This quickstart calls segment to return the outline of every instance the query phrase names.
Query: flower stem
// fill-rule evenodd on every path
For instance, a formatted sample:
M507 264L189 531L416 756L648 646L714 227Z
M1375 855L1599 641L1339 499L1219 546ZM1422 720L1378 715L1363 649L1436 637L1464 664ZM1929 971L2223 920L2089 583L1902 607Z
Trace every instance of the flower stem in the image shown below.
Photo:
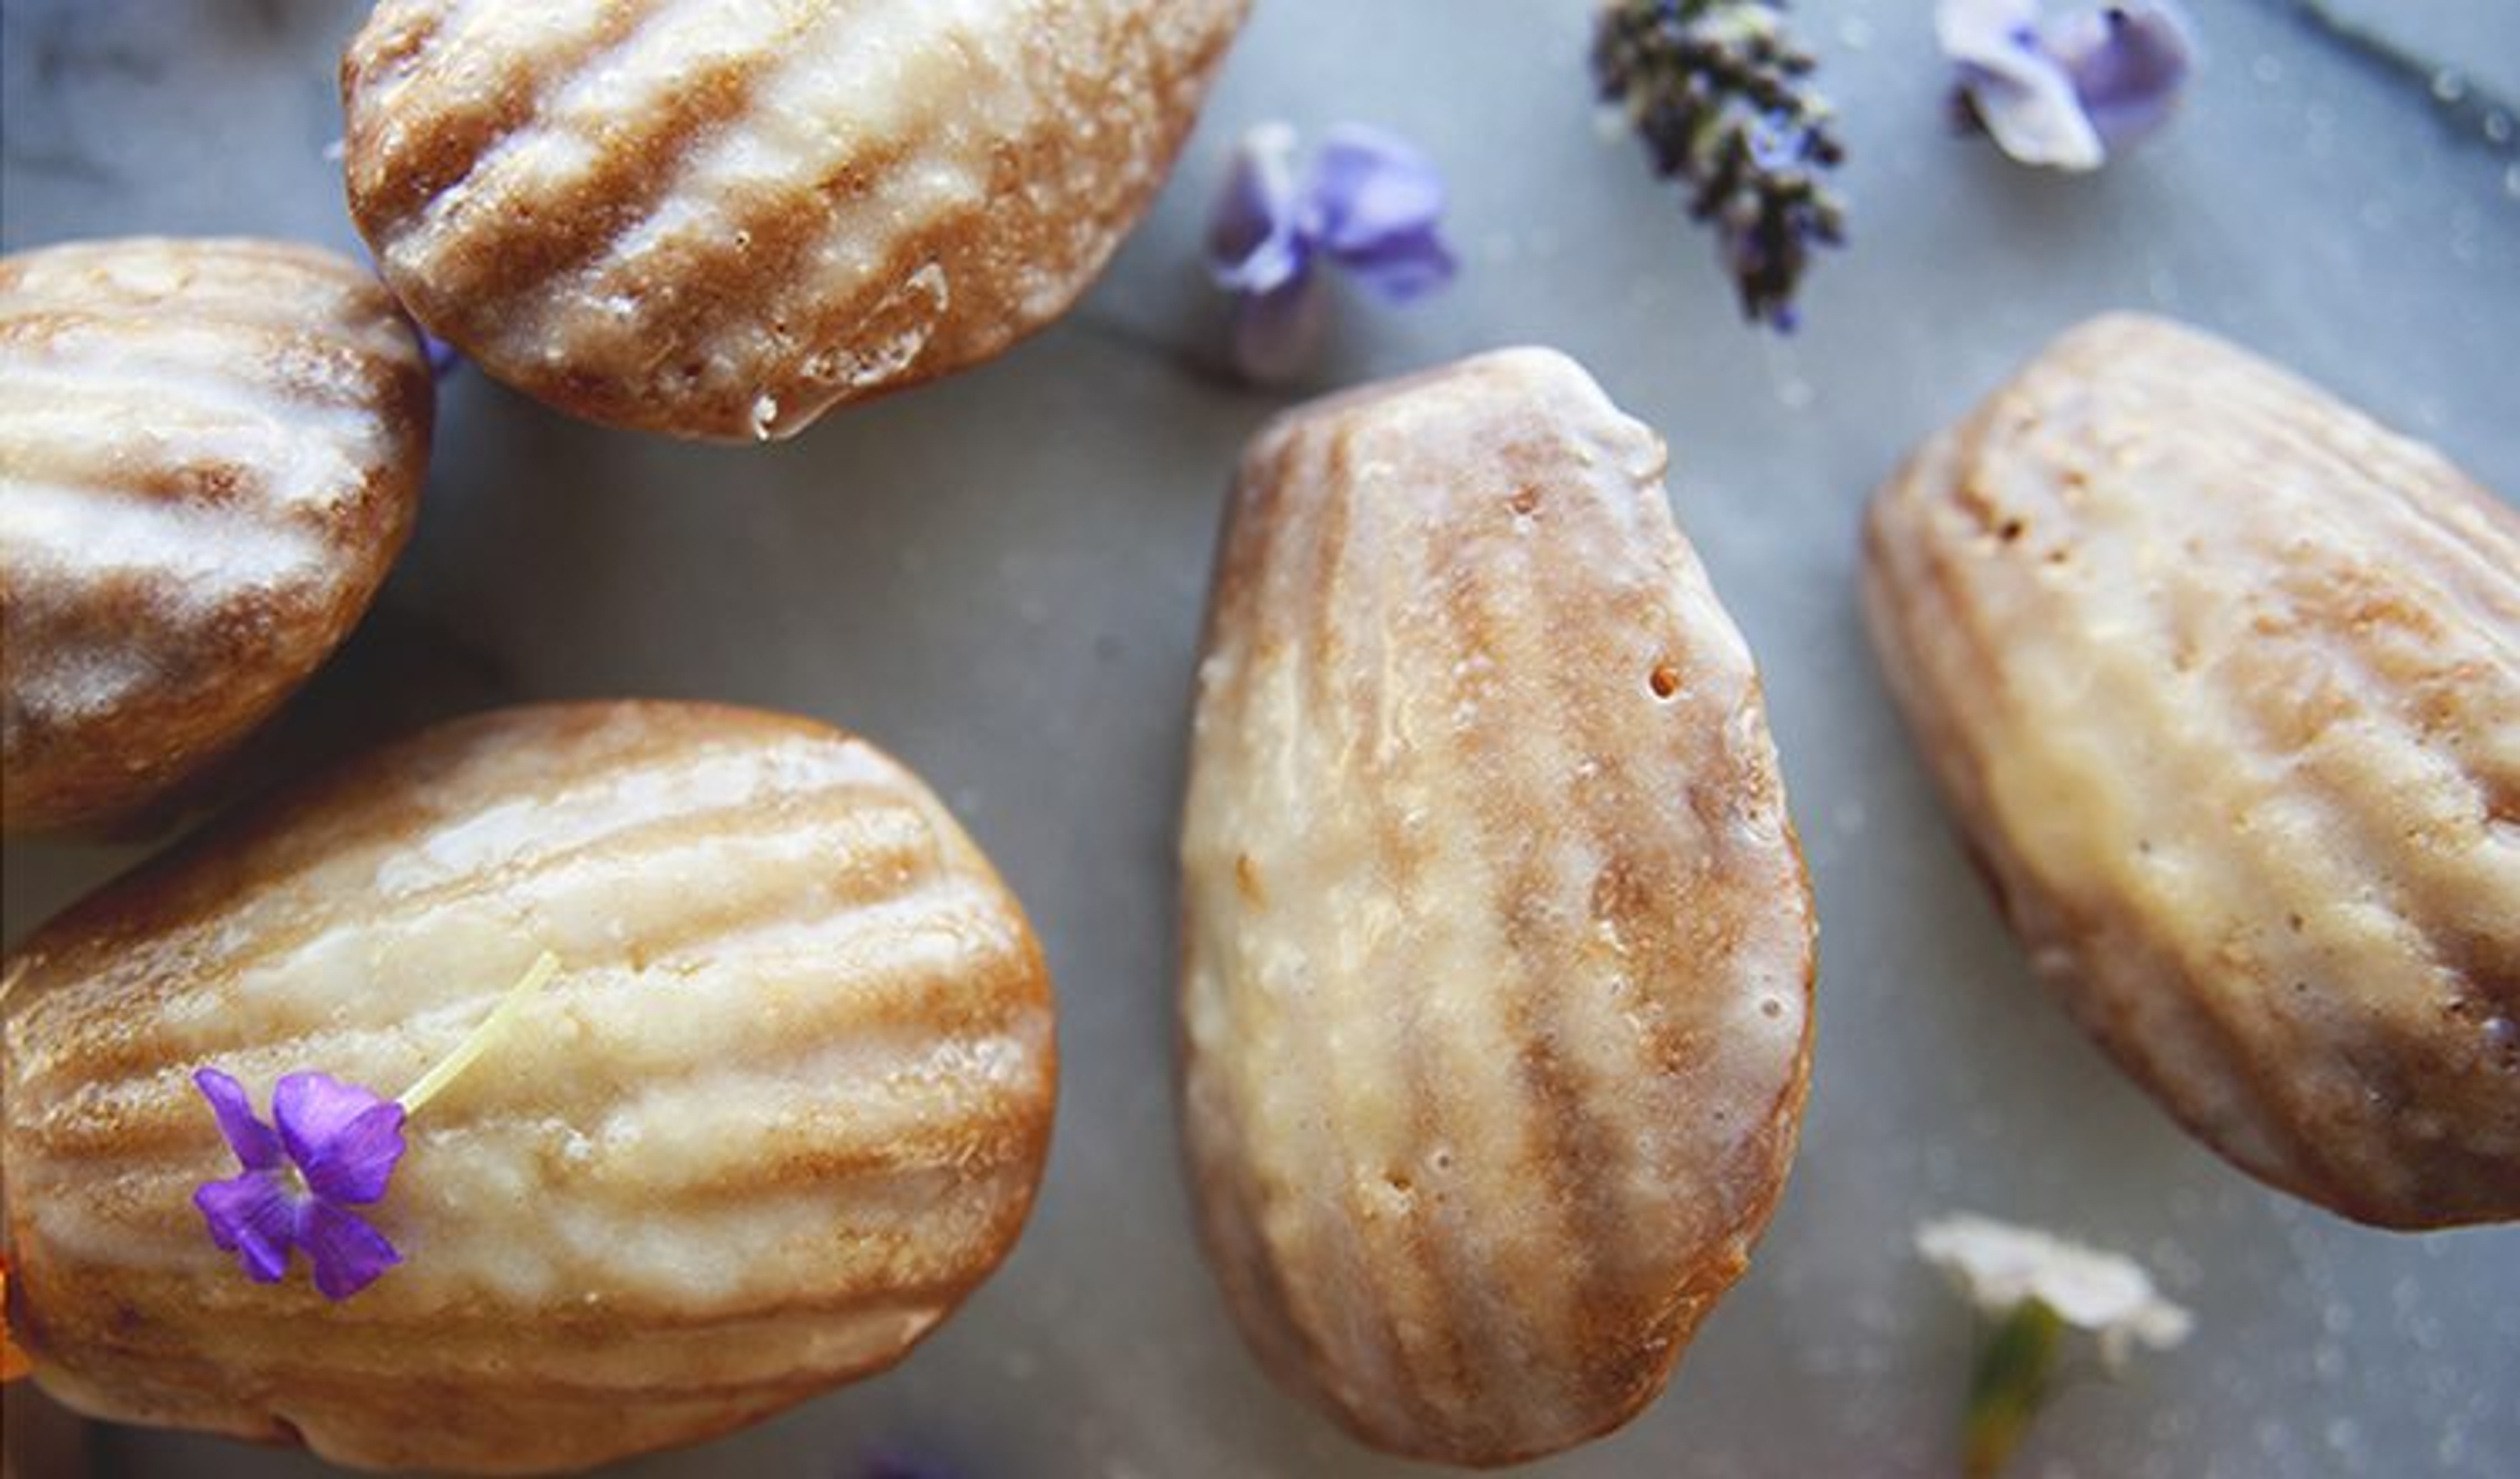
M455 1049L397 1098L407 1116L413 1115L470 1067L495 1040L530 997L559 973L560 962L552 952L545 950L507 992L495 1007Z
M2040 1298L2024 1299L1994 1331L1981 1351L1973 1374L1963 1424L1962 1472L1966 1479L1994 1479L2008 1460L2048 1397L2064 1321L2055 1310Z

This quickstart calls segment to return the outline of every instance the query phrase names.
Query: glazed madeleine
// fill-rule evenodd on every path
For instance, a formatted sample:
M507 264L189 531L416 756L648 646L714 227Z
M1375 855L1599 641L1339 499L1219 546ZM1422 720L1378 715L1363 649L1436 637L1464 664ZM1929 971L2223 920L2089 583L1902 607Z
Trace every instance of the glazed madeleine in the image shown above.
M786 438L834 404L909 386L987 358L1061 314L1091 282L1161 183L1248 0L718 0L700 5L564 0L527 5L384 0L349 46L342 71L350 208L390 282L418 318L497 377L567 412L615 425L716 439Z
M1780 1190L1796 1138L1808 1072L1815 919L1749 654L1669 515L1662 445L1563 355L1521 348L1300 408L1266 430L1245 454L1219 561L1198 687L1182 852L1187 1140L1208 1247L1237 1317L1267 1365L1374 1446L1425 1459L1496 1465L1557 1451L1620 1425L1656 1395L1707 1309L1739 1274Z
M51 1394L103 1417L304 1444L337 1463L487 1473L566 1470L711 1435L899 1360L1007 1255L1026 1216L1046 1151L1055 1075L1051 996L1040 953L1017 903L925 786L868 744L809 721L692 704L522 708L444 726L339 772L99 893L40 932L8 964L0 1172L15 1330ZM384 1199L364 1211L404 1261L337 1304L294 1270L279 1284L254 1283L209 1238L194 1190L239 1170L191 1076L214 1067L265 1104L279 1076L311 1070L394 1095L455 1047L542 951L561 969L452 1086L414 1113Z
M230 749L310 675L356 624L408 535L424 480L432 407L431 382L419 340L379 281L352 262L313 248L251 240L129 239L66 245L0 257L0 828L13 834L112 823L158 802Z
M2417 1228L2520 1218L2520 518L2430 449L2386 431L2320 391L2207 335L2155 319L2111 316L2066 334L1958 426L1929 441L1877 495L1868 524L1866 601L1885 669L1931 765L2035 963L2095 1039L2202 1140L2256 1177L2362 1222Z

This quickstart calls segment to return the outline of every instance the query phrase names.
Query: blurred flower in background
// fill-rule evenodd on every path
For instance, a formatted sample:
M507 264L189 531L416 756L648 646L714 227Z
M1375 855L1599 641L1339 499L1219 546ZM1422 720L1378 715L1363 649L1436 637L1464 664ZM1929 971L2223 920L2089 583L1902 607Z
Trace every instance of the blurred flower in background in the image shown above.
M1918 1254L1946 1273L1991 1325L1973 1370L1962 1432L1963 1471L1968 1479L1990 1479L2000 1472L2052 1394L2068 1330L2094 1335L2104 1370L2115 1375L2137 1345L2165 1350L2182 1342L2193 1328L2190 1314L2161 1296L2143 1268L2121 1256L2076 1244L2040 1230L1963 1213L1925 1225L1915 1233Z
M2039 0L1940 0L1935 16L1939 44L1959 69L1955 101L1963 122L1984 129L2006 155L2023 163L2078 171L2096 169L2113 151L2123 150L2155 130L2171 116L2194 69L2197 51L2190 23L2173 0L2149 0L2082 8L2043 20Z
M1845 158L1829 109L1811 84L1817 62L1787 35L1777 0L1608 0L1597 20L1591 66L1600 97L1645 144L1655 174L1687 185L1689 218L1713 225L1745 317L1785 332L1798 322L1793 298L1817 248L1844 242L1844 209L1827 186L1827 176Z
M1290 125L1274 121L1254 127L1238 145L1235 164L1211 218L1207 254L1213 280L1236 298L1233 348L1237 368L1255 381L1282 381L1298 375L1319 345L1326 309L1322 265L1338 266L1387 302L1409 302L1447 284L1458 268L1438 230L1447 198L1442 178L1424 155L1403 138L1362 125L1345 123L1329 130L1308 164L1298 162L1298 137Z

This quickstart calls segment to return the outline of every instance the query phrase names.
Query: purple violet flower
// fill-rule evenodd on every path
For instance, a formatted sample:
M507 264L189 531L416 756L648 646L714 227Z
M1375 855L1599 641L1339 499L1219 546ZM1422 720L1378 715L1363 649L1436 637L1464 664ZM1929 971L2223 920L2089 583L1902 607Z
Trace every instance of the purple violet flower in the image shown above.
M2197 53L2192 28L2175 0L2139 0L2080 9L2043 22L2039 0L1940 0L1935 19L1940 45L1959 67L1958 101L1966 119L1984 127L2005 154L2024 163L2080 171L2098 168L2112 149L2124 149L2160 126L2173 114Z
M1208 247L1211 275L1218 286L1235 295L1234 359L1253 380L1278 381L1296 374L1318 342L1325 311L1319 261L1342 267L1387 302L1407 302L1449 283L1458 265L1437 232L1447 196L1440 176L1426 157L1403 139L1364 125L1344 124L1330 129L1306 169L1298 170L1296 133L1285 123L1265 123L1246 134L1211 219Z
M244 1086L225 1072L203 1067L193 1076L244 1174L198 1186L193 1197L217 1247L235 1254L244 1271L257 1283L277 1283L285 1276L294 1249L306 1251L318 1291L334 1301L351 1298L403 1259L382 1232L349 1208L381 1201L406 1148L402 1131L410 1118L464 1075L560 971L559 958L544 950L457 1046L394 1100L319 1072L282 1076L272 1092L273 1125L258 1120Z
M467 363L465 355L450 343L421 329L418 333L426 360L435 381L443 382Z
M320 1073L294 1073L279 1079L272 1096L273 1126L257 1119L244 1086L224 1072L205 1068L196 1072L195 1083L209 1103L225 1140L245 1170L241 1176L201 1185L193 1196L217 1246L235 1254L247 1274L258 1283L278 1283L286 1273L293 1248L306 1251L318 1291L337 1302L359 1292L402 1259L390 1241L350 1208L382 1199L403 1151L404 1105Z

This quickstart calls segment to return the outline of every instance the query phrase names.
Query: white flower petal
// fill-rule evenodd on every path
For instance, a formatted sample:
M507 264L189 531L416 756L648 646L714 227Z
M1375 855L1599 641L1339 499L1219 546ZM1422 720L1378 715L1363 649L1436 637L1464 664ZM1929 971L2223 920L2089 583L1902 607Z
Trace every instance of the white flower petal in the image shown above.
M2130 1259L2064 1240L2050 1233L1963 1213L1921 1225L1915 1235L1918 1254L1947 1272L1979 1310L2000 1318L2028 1298L2040 1298L2070 1325L2097 1334L2104 1358L2115 1364L2135 1343L2165 1350L2182 1342L2192 1329L2192 1316L2159 1294L2147 1272Z
M2078 171L2095 170L2106 160L2103 142L2082 106L2069 74L2043 56L2028 58L2006 71L1994 71L1972 64L1963 82L1990 135L2005 154L2021 163Z
M2071 71L2047 42L2036 0L1941 0L1936 13L1937 42L1959 67L1961 84L1990 135L2006 155L2023 163L2080 171L2095 169L2105 161L2105 147L2078 93Z
M2035 32L2039 18L2038 0L1940 0L1934 17L1940 49L1956 61L1988 66L2001 63L2005 55L2018 49L2018 36Z

